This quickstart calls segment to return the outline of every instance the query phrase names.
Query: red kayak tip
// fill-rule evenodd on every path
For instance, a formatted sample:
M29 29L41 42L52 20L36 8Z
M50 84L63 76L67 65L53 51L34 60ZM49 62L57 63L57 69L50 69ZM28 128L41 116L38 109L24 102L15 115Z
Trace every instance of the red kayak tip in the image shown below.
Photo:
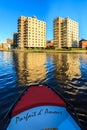
M12 112L12 116L14 116L24 111L35 107L42 106L47 106L45 105L50 106L59 106L66 107L66 103L62 100L60 96L57 94L50 88L44 85L39 85L35 86L32 86L28 88L28 89L21 98L18 102L14 108Z

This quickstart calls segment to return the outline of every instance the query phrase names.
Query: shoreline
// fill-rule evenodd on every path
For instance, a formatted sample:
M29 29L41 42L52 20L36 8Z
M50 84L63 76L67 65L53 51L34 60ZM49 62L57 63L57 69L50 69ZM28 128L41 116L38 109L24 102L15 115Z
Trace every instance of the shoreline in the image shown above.
M47 49L42 49L44 50L37 49L39 50L35 49L26 50L22 49L14 49L6 50L2 49L4 50L0 50L0 52L22 52L35 53L87 53L87 50L52 50L50 49L51 50Z

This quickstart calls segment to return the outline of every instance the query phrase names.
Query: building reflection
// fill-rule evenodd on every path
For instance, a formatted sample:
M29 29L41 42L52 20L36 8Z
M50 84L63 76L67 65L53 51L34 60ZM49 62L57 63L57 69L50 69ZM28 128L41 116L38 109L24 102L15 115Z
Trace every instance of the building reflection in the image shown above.
M69 55L71 54L67 54L67 59L68 71L67 69L66 74L71 81L73 78L80 78L81 74L80 69L79 54L75 54Z
M78 76L78 79L80 77L81 73L79 68L80 64L79 59L79 55L77 54L66 54L58 53L60 54L55 54L55 58L54 59L55 64L56 68L55 66L56 70L55 71L56 77L64 82L65 81L68 79L71 80L75 77Z
M26 80L25 67L25 56L24 52L19 52L21 53L15 53L14 55L14 59L16 64L16 68L17 72L16 70L18 78L18 82L20 86L24 86L26 84Z
M73 97L74 96L79 92L79 86L78 88L79 83L78 85L81 76L80 65L79 56L80 58L79 54L75 54L57 53L59 54L55 54L54 63L55 61L55 67L56 69L54 73L56 78L57 78L58 82L58 86L57 84L58 87L58 89L59 87L62 92L62 93L66 93L66 95L69 101L70 100L74 100ZM71 98L68 97L70 94Z
M8 52L5 52L5 50L2 54L2 55L1 59L3 56L4 62L8 63L11 62L12 62L12 53Z
M68 69L67 60L67 56L65 54L59 53L58 54L54 54L54 58L55 70L54 74L57 79L64 82L65 80L66 82L67 74L66 76L66 72Z
M46 61L46 54L44 53L27 53L21 52L19 53L15 53L15 58L14 58L17 65L16 64L17 70L18 80L19 84L23 86L24 85L36 84L40 82L42 81L40 80L43 80L46 74L46 69L45 65Z
M46 60L46 54L44 53L45 54L41 53L27 53L26 58L27 59L26 62L26 68L28 72L27 79L27 81L31 81L33 83L38 82L44 79L44 78L46 74L46 70L45 66Z

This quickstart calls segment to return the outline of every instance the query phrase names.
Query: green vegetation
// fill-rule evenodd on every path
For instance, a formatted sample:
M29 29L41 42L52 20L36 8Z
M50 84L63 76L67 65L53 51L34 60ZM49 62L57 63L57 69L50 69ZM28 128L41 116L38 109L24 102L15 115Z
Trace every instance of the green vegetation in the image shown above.
M72 51L84 50L87 50L87 48L71 48Z
M69 48L65 49L67 48L59 49L40 49L34 48L32 49L28 48L30 49L23 48L25 49L13 49L13 51L18 52L18 51L23 52L21 51L26 52L34 53L32 52L39 53L44 53L44 52L48 53L52 53L53 51L53 53L58 52L83 52L87 51L87 49L85 48Z

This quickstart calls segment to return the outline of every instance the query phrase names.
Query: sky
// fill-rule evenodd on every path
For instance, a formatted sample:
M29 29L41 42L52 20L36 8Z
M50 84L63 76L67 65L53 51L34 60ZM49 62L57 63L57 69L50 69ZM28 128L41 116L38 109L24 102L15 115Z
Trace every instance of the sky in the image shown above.
M37 18L38 19L46 22L47 33L46 38L48 40L54 39L53 38L53 20L59 16L64 18L67 17L71 18L73 20L77 21L79 24L79 40L83 38L86 39L87 39L87 0L1 0L0 3L0 43L3 42L5 42L7 38L13 38L13 33L16 32L17 32L17 21L20 16L24 16L29 17L36 16Z

